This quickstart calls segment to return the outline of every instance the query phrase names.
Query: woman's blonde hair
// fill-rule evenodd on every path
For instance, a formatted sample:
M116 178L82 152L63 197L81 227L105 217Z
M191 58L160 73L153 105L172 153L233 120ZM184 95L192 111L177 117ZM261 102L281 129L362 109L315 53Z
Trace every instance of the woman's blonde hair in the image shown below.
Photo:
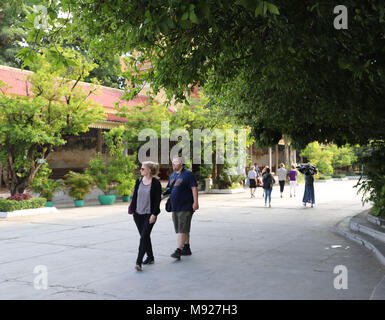
M159 172L159 164L151 161L145 161L147 162L143 162L142 165L143 165L148 169L150 170L152 176L157 176Z

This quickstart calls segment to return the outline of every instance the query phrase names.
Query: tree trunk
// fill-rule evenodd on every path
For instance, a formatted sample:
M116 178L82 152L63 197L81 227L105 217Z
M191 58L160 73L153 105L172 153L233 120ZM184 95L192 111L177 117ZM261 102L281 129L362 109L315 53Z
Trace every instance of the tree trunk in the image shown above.
M285 135L282 137L284 138L285 148L285 163L286 169L289 165L290 166L289 152L289 148L287 136Z
M279 167L279 148L278 143L275 147L275 170L276 172Z

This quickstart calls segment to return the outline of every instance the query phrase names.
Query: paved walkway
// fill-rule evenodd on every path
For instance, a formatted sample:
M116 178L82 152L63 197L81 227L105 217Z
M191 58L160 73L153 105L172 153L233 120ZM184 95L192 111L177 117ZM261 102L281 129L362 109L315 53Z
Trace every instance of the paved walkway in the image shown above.
M96 205L82 208L60 208L59 213L12 218L0 220L0 299L224 299L384 299L384 269L373 255L363 247L333 233L331 229L337 222L348 216L353 216L368 207L361 207L360 198L353 187L355 181L336 181L315 184L316 208L304 208L300 205L304 186L300 186L296 198L288 198L288 187L283 199L279 198L279 186L273 190L272 208L264 208L261 189L257 189L257 199L250 199L248 193L229 195L200 195L200 209L193 217L191 241L192 256L183 258L178 262L169 257L177 245L170 213L162 212L153 230L152 239L156 261L154 265L144 266L144 272L134 271L139 237L131 216L127 215L127 204L119 203L113 206ZM338 274L332 273L337 265L346 266L348 288L337 290L333 285ZM43 277L46 269L48 284L47 289L36 289L33 284Z

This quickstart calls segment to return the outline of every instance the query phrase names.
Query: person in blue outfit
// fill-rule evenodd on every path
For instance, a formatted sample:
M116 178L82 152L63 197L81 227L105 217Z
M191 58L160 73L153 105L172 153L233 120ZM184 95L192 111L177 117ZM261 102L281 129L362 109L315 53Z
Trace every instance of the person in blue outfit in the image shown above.
M305 208L307 203L311 203L311 207L313 208L315 202L314 185L314 176L310 172L306 172L308 173L305 173L305 189L303 199L303 206L304 204Z
M167 188L171 188L170 198L172 215L175 231L178 235L178 246L174 253L170 256L180 261L181 255L191 255L190 242L190 233L192 216L195 211L199 209L198 199L197 182L194 175L191 171L184 169L184 161L182 157L175 157L172 162L174 172L170 176Z
M268 167L265 168L265 172L263 175L263 180L262 178L265 198L265 208L267 205L267 200L269 200L269 207L271 207L271 195L274 183L275 183L275 180L273 176L270 172L270 168Z

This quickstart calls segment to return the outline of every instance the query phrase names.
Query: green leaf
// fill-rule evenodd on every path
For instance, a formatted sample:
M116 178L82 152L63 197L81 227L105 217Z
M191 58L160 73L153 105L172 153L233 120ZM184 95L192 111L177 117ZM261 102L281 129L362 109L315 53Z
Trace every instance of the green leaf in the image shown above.
M189 16L190 21L196 24L198 24L198 19L194 11L190 11Z
M188 19L189 15L189 11L185 11L187 12L184 12L181 18L182 21L184 21Z
M261 3L261 1L257 0L237 0L235 3L235 4L243 6L246 9L250 11L254 11L258 3L259 6Z
M271 14L274 14L279 15L279 11L278 7L271 3L266 3L267 8Z

